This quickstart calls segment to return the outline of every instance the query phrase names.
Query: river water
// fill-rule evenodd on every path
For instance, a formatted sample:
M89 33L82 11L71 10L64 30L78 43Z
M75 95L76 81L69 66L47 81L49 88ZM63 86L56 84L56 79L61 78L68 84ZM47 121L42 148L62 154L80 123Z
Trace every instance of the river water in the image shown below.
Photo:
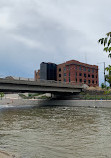
M14 153L18 155L22 158L110 158L111 156L111 109L105 108L93 108L67 107L37 107L30 107L22 108L24 107L16 108L7 108L1 105L0 114L0 149L8 151Z

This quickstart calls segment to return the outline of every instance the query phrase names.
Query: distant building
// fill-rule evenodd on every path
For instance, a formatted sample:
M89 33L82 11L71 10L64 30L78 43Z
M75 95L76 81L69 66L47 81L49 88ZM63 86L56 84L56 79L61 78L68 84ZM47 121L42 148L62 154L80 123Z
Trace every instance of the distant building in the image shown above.
M34 75L35 73L34 78L35 80L39 79L46 80L57 80L57 65L53 63L48 63L42 62L40 65L40 70L36 71L35 71Z
M88 84L86 85L95 87L99 85L98 76L98 66L94 65L91 65L74 60L71 60L64 63L57 65L53 63L46 63L44 62L40 64L40 70L37 70L39 71L34 74L36 74L34 78L35 78L35 80L39 79L50 80L56 80L62 82L70 83L70 82L74 84Z
M40 79L40 70L36 71L35 69L34 74L34 80L36 80Z
M70 82L74 84L78 84L82 83L83 84L87 84L89 86L93 86L95 87L99 85L98 76L98 66L94 65L90 65L85 63L82 63L78 61L74 60L69 60L71 61L68 61L62 64L57 65L57 81L67 82L68 83Z

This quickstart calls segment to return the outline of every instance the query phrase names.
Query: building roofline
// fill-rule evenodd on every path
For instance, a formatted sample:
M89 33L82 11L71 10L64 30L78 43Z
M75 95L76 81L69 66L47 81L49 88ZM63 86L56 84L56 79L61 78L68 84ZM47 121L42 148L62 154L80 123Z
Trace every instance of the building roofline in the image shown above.
M76 65L83 66L87 67L94 68L98 69L98 66L97 65L93 65L81 62L80 62L76 60L71 60L67 61L61 64L57 64L59 65L57 66L65 64L66 66L71 65Z

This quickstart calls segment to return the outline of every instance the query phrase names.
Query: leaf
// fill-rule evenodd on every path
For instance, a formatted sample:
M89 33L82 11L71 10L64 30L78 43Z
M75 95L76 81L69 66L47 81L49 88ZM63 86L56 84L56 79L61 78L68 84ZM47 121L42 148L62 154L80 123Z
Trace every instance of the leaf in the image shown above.
M108 49L109 53L111 51L111 47L109 47Z
M109 67L106 67L105 70L109 71Z
M111 58L111 53L107 56L110 58Z
M108 32L106 35L111 37L111 32Z
M103 44L104 38L101 39L101 44Z
M101 39L99 39L98 42L99 44L101 41Z
M108 44L108 48L111 42L111 39L109 39Z
M107 52L108 51L108 47L105 47L104 50L105 51Z
M104 46L105 46L107 42L107 38L105 38L104 41Z

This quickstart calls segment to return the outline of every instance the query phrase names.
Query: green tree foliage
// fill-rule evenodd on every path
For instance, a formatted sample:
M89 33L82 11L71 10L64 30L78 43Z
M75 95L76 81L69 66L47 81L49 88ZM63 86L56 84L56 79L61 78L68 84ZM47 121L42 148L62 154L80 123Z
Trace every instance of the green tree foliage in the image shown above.
M111 59L111 52L110 54L111 50L111 46L110 48L111 40L111 32L110 32L106 34L106 37L99 39L98 42L103 45L104 45L104 51L109 52L108 58L109 56Z
M4 93L2 92L0 92L1 101L3 96L4 98Z
M109 73L106 75L105 76L106 81L110 84L110 88L111 86L111 65L110 65L104 69Z
M102 90L103 89L107 87L106 86L103 82L101 85Z
M103 50L109 53L108 56L110 59L111 57L111 46L110 48L111 40L111 32L107 33L105 38L102 38L97 41L101 44L104 45L104 49ZM104 69L109 73L106 75L105 76L106 81L110 84L110 88L111 86L111 65L110 65Z

